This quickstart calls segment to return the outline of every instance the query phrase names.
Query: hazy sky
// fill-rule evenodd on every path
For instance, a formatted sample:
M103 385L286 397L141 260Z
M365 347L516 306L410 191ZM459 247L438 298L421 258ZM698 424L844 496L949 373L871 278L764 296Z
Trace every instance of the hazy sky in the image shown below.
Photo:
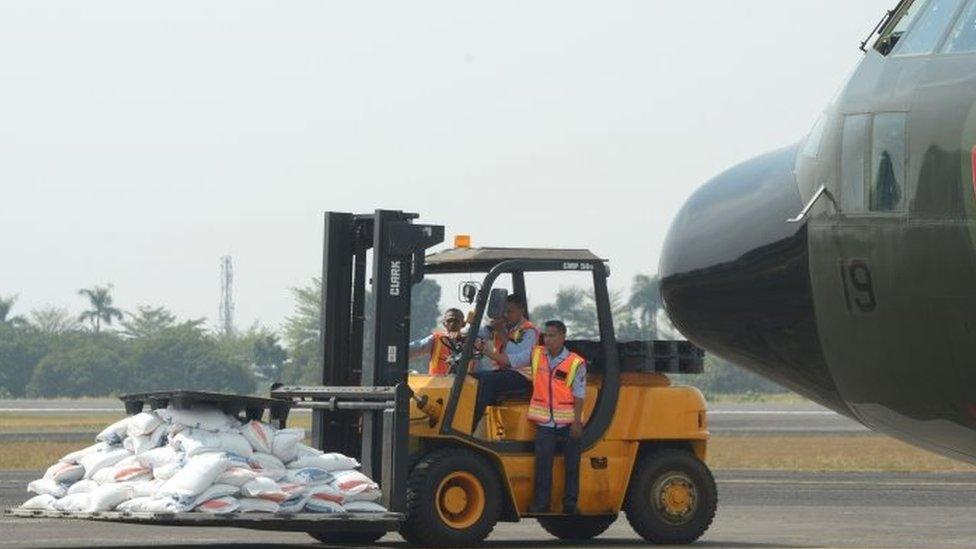
M293 307L288 289L320 273L323 210L364 212L384 208L418 211L427 222L446 224L448 234L471 232L475 245L588 247L611 260L613 285L623 289L636 272L655 272L660 248L673 215L694 188L731 165L801 138L862 55L856 47L894 0L558 2L135 2L0 2L0 295L20 294L16 313L47 305L84 308L76 289L112 281L118 306L166 305L181 316L217 318L220 256L233 255L238 323L278 325Z

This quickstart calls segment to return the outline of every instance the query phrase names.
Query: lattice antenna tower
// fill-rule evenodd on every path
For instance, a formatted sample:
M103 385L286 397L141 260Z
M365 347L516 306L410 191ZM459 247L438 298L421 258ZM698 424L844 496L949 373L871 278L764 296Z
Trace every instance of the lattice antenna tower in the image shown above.
M229 335L234 332L234 327L233 274L232 259L229 255L221 258L220 270L221 288L221 293L219 311L219 326L222 333Z

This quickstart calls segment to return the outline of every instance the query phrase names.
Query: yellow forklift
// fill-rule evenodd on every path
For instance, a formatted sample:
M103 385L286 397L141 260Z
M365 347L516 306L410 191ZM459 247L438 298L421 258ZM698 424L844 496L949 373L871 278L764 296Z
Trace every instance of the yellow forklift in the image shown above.
M381 481L386 504L399 520L392 527L372 529L358 525L345 531L336 525L309 533L321 541L369 543L394 527L413 545L424 547L473 546L487 537L497 522L534 518L550 534L565 540L587 540L604 532L622 511L637 534L651 543L684 544L697 540L708 528L716 511L717 490L706 462L708 436L705 399L696 388L672 385L666 373L701 373L703 352L686 341L616 341L607 284L608 262L585 250L510 248L471 248L462 240L453 248L427 255L427 250L443 241L444 227L416 223L417 214L380 210L369 215L326 212L322 307L322 386L273 388L272 397L291 399L295 406L313 409L312 439L315 447L360 456L365 471ZM486 318L498 318L508 293L501 282L525 296L525 273L580 272L591 273L600 339L567 341L567 346L588 362L578 515L549 514L535 516L527 512L532 495L534 425L526 419L529 394L509 394L486 410L484 434L471 432L478 380L467 370L477 355L475 339ZM408 372L411 288L426 276L483 273L483 279L459 284L459 299L475 306L464 343L453 350L451 375L435 376ZM563 488L561 458L556 456L552 502L560 502ZM372 301L372 341L366 342L366 302ZM371 256L371 295L367 291L367 254ZM373 360L364 360L364 344L373 348Z
M358 457L364 472L379 482L387 512L210 514L198 512L124 512L76 513L16 508L4 512L20 518L89 520L170 526L209 526L304 532L327 543L370 543L397 529L409 543L419 547L474 546L487 537L497 522L534 518L550 534L569 541L598 537L623 511L636 533L651 543L684 544L697 540L711 524L717 505L716 485L705 463L708 434L705 401L697 389L672 385L666 373L700 373L704 353L686 341L616 341L607 286L607 262L584 250L471 248L463 244L428 256L425 250L444 241L443 226L415 224L416 214L381 210L370 215L326 212L322 305L322 385L304 386L272 385L270 398L182 390L122 395L128 415L172 405L176 408L217 407L245 422L264 418L283 429L292 408L312 409L312 444L318 448ZM526 419L529 394L508 394L487 409L485 434L475 434L471 426L478 381L467 372L475 353L475 340L485 318L499 318L507 293L499 279L524 296L526 273L591 273L600 338L568 341L566 346L588 360L578 515L528 513L533 483L534 425ZM408 360L412 287L426 276L459 274L483 272L483 279L459 284L459 299L475 306L466 339L452 351L453 372L439 377L410 372ZM552 501L562 501L562 461L556 458ZM365 311L371 301L373 322L367 327Z

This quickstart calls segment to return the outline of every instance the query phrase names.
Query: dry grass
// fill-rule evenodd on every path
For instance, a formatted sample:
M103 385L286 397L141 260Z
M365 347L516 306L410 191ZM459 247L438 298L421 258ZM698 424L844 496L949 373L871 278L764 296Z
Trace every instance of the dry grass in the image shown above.
M976 471L976 467L934 454L882 435L867 435L863 436L741 437L715 436L710 439L708 461L712 469L754 469L808 471L939 471Z
M0 470L11 469L43 470L55 462L62 456L86 446L77 442L53 442L29 441L27 442L5 442L0 445Z
M46 414L28 413L0 413L0 432L77 431L100 431L108 425L125 416L120 412L110 412L108 413L66 414L56 413Z

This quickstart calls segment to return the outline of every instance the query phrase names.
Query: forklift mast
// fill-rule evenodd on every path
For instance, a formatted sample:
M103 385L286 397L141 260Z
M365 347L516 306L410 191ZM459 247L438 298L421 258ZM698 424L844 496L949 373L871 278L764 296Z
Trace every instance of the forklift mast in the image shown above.
M367 393L371 388L402 386L406 389L409 355L411 287L423 279L426 250L444 240L444 226L415 224L418 214L387 210L377 210L372 214L359 215L339 212L326 212L325 217L321 305L321 384L328 387L359 386ZM354 409L329 413L323 410L313 410L312 440L315 447L359 457L364 449L371 448L373 456L361 456L365 463L381 464L381 448L379 444L363 444L370 440L380 440L381 417L363 416L360 428L360 415ZM372 250L372 317L374 324L372 361L363 363L363 344L365 325L367 251Z

